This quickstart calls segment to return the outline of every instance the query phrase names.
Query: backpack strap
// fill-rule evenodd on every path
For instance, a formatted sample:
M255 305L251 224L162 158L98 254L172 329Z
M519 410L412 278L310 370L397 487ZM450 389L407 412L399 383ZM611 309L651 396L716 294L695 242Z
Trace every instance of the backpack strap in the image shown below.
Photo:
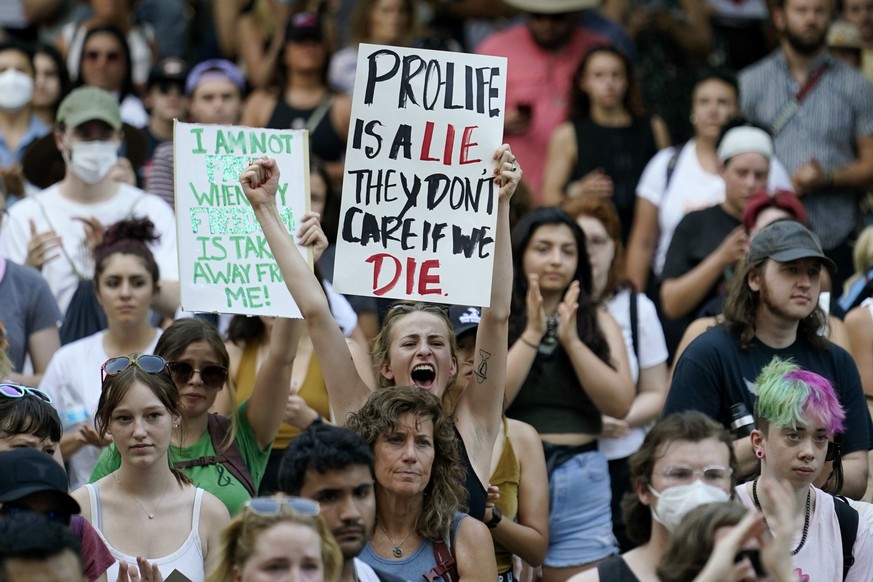
M250 472L242 457L241 453L235 441L222 453L218 453L222 443L230 430L231 422L229 418L216 414L208 414L207 430L217 455L197 457L199 458L174 463L175 468L180 469L197 466L204 466L216 464L220 464L238 480L252 497L256 496L257 492Z
M834 496L834 509L839 523L843 554L843 573L842 580L845 581L849 571L854 563L853 549L856 538L859 521L859 513L851 506L846 498L842 496Z
M422 575L427 582L432 582L441 576L444 582L458 582L459 576L457 565L452 549L444 540L432 541L434 555L436 566L428 572ZM454 519L452 525L450 532L450 543L452 547L454 546L456 529Z
M631 329L632 343L634 354L639 362L639 336L638 305L638 294L632 289L630 289L629 306L629 312Z
M664 191L666 192L669 188L670 183L676 168L681 153L687 143L682 143L674 146L674 150L668 162L666 169L666 177Z

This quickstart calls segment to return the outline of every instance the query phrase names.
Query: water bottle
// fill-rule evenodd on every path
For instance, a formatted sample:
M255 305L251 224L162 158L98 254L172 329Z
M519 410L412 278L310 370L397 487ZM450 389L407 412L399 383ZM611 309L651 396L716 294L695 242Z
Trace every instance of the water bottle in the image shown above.
M88 421L89 417L88 411L84 405L77 405L59 411L59 416L63 426L64 431L67 432Z

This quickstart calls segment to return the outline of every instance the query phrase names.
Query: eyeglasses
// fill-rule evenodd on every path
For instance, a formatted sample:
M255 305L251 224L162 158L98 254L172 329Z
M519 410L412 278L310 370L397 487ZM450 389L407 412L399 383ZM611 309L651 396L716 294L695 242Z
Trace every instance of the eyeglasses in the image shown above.
M133 365L150 374L156 374L160 373L166 369L168 364L162 357L150 354L144 354L137 356L124 356L108 359L101 367L101 383L107 377L114 376L124 371Z
M197 369L187 362L168 362L167 366L171 371L174 382L179 385L184 385L190 380L195 372L199 373L204 386L211 388L221 388L225 382L227 377L228 371L226 367L215 365L208 365L201 369Z
M116 63L120 61L122 55L118 52L110 51L107 52L94 50L89 50L84 53L85 59L92 62L97 61L102 57L104 57L107 63Z
M250 513L262 516L274 516L280 514L284 507L288 507L298 514L309 517L314 517L319 515L320 511L320 507L319 503L311 499L299 497L287 497L282 495L273 497L260 497L254 498L246 503L246 507Z
M700 469L695 469L685 466L668 466L660 471L661 475L670 480L682 482L689 482L695 479L702 479L706 482L723 482L729 479L733 472L732 468L715 465L711 465Z
M10 398L21 398L28 395L35 397L49 404L52 404L52 399L48 393L38 389L16 384L2 383L0 386L0 395Z

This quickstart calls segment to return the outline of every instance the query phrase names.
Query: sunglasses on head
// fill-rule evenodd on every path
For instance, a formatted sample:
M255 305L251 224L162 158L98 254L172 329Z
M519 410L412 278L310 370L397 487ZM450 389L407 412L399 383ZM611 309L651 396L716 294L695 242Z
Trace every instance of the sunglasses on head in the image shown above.
M29 395L37 398L51 405L52 401L50 395L43 391L36 388L27 387L22 385L7 383L2 383L0 386L0 395L10 398L21 398Z
M147 354L136 356L123 356L109 359L101 366L101 383L107 377L116 375L124 371L133 365L150 374L157 374L163 372L167 367L167 363L161 356Z
M319 503L311 499L299 497L274 496L276 497L261 497L253 498L245 504L248 511L254 514L262 516L274 516L280 514L283 507L288 507L298 514L309 517L314 517L319 515L320 511L320 507Z
M187 362L169 362L167 365L171 372L174 382L178 385L186 384L192 377L195 372L199 373L202 382L206 387L213 388L221 388L226 380L228 372L228 368L217 365L208 365L201 369L197 369Z

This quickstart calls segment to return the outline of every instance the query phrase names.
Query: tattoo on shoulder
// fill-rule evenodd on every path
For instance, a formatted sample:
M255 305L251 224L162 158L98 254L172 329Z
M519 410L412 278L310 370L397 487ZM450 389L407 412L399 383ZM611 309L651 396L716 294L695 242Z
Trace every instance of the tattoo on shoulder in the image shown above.
M474 373L477 379L477 382L481 384L483 382L487 379L487 362L492 355L490 352L479 349L481 360L477 368Z

